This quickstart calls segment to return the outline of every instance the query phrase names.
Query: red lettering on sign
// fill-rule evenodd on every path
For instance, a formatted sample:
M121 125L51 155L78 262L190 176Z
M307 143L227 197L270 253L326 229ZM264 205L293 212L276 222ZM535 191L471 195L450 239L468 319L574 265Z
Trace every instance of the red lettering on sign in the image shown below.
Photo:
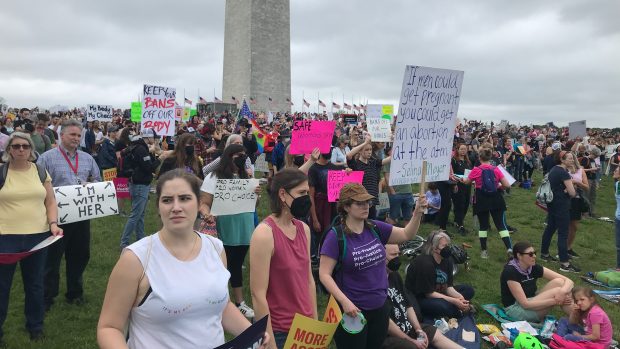
M154 99L150 97L145 97L144 102L144 108L147 109L152 107L157 108L171 108L175 106L174 103L175 103L174 99Z
M169 121L153 121L147 120L149 121L144 121L143 126L143 128L151 128L158 134L168 134L169 127L171 122ZM163 133L162 130L166 130Z

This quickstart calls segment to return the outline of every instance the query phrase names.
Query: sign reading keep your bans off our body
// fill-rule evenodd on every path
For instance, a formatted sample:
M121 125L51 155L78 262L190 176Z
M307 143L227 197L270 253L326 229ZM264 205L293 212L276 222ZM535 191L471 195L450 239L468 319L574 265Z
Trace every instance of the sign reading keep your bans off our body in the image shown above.
M118 208L115 187L112 181L104 182L92 183L85 185L78 185L55 187L54 192L58 208L58 224L64 224L118 214Z

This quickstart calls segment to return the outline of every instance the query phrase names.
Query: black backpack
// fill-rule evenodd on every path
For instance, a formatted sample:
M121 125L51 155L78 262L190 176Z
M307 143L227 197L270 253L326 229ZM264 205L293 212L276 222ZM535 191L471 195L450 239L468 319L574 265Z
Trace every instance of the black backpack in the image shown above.
M137 162L135 161L134 150L138 145L132 144L121 151L121 155L117 165L117 176L124 178L131 178L132 176Z
M0 164L0 190L1 190L5 183L6 179L8 175L8 171L9 167L8 164ZM42 184L44 183L47 177L47 173L45 168L35 163L40 180Z

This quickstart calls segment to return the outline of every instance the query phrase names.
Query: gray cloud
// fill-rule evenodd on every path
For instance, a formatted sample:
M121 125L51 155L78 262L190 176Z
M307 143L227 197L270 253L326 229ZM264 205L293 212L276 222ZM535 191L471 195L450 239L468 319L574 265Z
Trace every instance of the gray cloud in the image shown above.
M296 108L301 108L302 92L315 110L318 92L323 101L342 103L343 93L348 104L364 101L397 104L405 66L411 64L466 71L459 114L463 117L487 120L519 120L524 123L554 121L559 124L586 118L591 126L617 124L620 101L617 95L620 82L620 23L614 18L620 11L620 2L609 0L591 2L586 0L548 1L414 1L322 0L291 1L291 48L293 99ZM136 99L144 82L176 87L180 98L184 89L188 98L195 99L198 93L208 100L221 95L224 18L224 1L185 1L173 4L162 0L93 2L72 0L55 2L31 1L12 1L2 5L0 36L0 94L13 106L84 105L88 103L114 104L119 107L128 107L130 101Z

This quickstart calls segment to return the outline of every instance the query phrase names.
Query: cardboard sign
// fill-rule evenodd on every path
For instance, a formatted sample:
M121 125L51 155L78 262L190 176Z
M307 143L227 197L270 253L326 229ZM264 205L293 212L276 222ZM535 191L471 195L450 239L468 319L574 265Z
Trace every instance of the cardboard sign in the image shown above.
M12 253L0 253L0 264L13 264L29 256L39 250L49 246L64 236L60 235L58 236L50 236L32 248L28 251L24 252Z
M367 105L367 114L366 119L368 131L370 133L373 142L391 142L392 134L391 129L393 106L389 105Z
M317 146L323 154L328 153L331 151L332 140L336 123L333 121L298 120L294 122L289 151L290 154L310 154Z
M341 321L342 317L342 313L338 304L333 295L330 295L330 296L325 312L323 319L323 322L329 323L333 323L337 324Z
M254 191L259 184L258 179L217 179L216 188L211 209L211 214L216 216L236 214L255 211L256 202L258 195Z
M102 170L103 178L104 181L113 181L117 176L117 170L116 168L112 168L110 169L106 169Z
M134 122L140 122L142 117L142 104L139 100L138 102L132 102L131 105L131 121Z
M422 176L422 167L423 161L427 161L426 176L426 182L445 181L449 179L453 140L464 72L460 71L413 66L407 66L405 70L398 114L396 118L396 125L394 134L390 180L390 186L405 184L420 183Z
M113 182L116 190L117 198L122 199L131 197L129 189L129 185L128 178L122 178L118 177L113 179Z
M262 152L257 158L255 162L254 167L255 172L258 172L265 173L269 172L268 164L266 161L266 154Z
M149 85L144 85L142 107L142 117L141 122L142 128L152 128L158 135L165 136L175 136L175 107L176 89L174 88Z
M83 185L78 185L55 187L54 192L58 208L58 224L64 224L112 215L118 214L118 208L115 187L113 182L100 182Z
M574 139L578 137L580 138L584 138L587 134L586 120L581 121L571 122L569 124L569 137L570 139Z
M234 339L222 345L213 349L248 349L259 348L262 344L264 335L267 327L268 314L261 319L255 322L249 327ZM274 339L271 338L272 344Z
M362 171L355 171L347 172L343 170L329 170L328 173L327 187L328 195L328 202L334 202L338 201L339 196L341 188L347 183L362 183L364 172Z
M294 317L287 339L284 346L284 349L300 349L304 348L323 349L328 349L339 323L328 323L312 319L296 313Z
M498 165L497 167L502 173L506 178L511 186L516 182L516 180L502 165Z
M86 113L87 121L93 121L98 120L107 122L112 121L113 111L113 107L110 105L99 105L89 104L86 109Z
M191 108L187 107L185 107L183 111L182 121L185 122L189 121L191 114Z

